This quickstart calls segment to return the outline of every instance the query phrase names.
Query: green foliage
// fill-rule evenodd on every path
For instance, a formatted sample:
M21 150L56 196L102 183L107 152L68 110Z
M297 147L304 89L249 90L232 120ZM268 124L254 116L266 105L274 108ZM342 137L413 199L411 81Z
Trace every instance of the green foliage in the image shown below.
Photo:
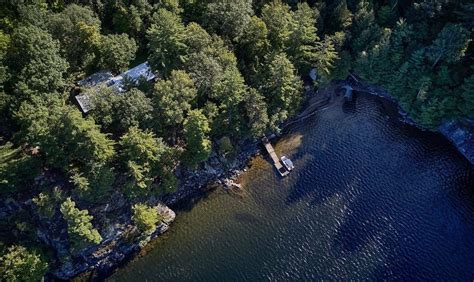
M300 102L301 102L303 86L302 82L298 76L294 67L284 53L281 53L274 56L270 62L268 68L262 88L262 92L267 99L269 104L269 113L272 126L276 126L281 122L285 120L299 109Z
M112 35L103 36L101 41L98 47L99 51L99 65L101 68L110 70L117 73L125 70L129 67L130 62L134 60L136 51L137 51L137 46L134 39L130 38L127 34L110 34Z
M268 29L268 36L273 50L277 51L282 50L286 47L290 38L291 34L294 29L296 24L293 16L289 6L281 2L281 0L275 0L270 3L265 5L262 9L261 18L265 23Z
M219 140L219 148L218 150L219 154L225 155L234 153L234 148L231 141L229 137L225 136Z
M50 193L44 192L40 192L39 194L32 199L33 203L35 204L38 209L40 214L43 216L51 218L54 215L56 207L56 200Z
M198 164L202 162L207 160L211 152L211 141L207 138L210 131L209 123L205 115L199 110L193 110L189 112L188 117L184 123L184 133L187 143L187 150L185 156L185 161L189 166L194 167Z
M144 127L150 123L153 109L151 99L147 98L143 92L135 88L133 88L123 93L116 93L113 88L103 87L98 87L93 89L87 90L91 98L93 108L90 112L90 114L106 131L115 133L116 134L122 134L128 131L128 129L134 126L140 127Z
M43 30L34 26L19 26L12 35L10 45L11 50L7 59L12 78L12 82L18 91L27 97L40 94L53 92L64 86L65 81L63 77L68 67L67 62L59 55L59 45L57 41L53 40L50 34Z
M85 119L77 109L64 105L64 101L59 97L55 95L51 95L46 98L36 98L31 101L24 101L15 115L18 122L22 129L22 133L19 137L24 141L33 146L39 146L39 150L48 165L67 171L71 166L80 168L85 167L89 168L95 165L100 165L109 162L115 154L113 146L114 142L101 132L99 126L95 124L93 120L89 118Z
M147 37L149 41L148 47L150 51L150 54L148 60L151 67L162 74L166 77L170 74L173 69L179 69L184 61L187 47L185 43L185 28L179 16L165 9L159 9L153 16L156 20L147 31Z
M3 85L4 81L6 81L9 75L8 69L6 65L5 64L5 59L7 55L7 51L10 44L10 36L7 34L2 30L0 30L0 82L1 86L0 87L0 91L3 91ZM0 111L2 108L0 104L0 106Z
M48 265L41 256L34 251L30 251L22 246L15 245L8 248L0 258L0 279L3 281L41 281L48 268Z
M93 218L88 212L87 210L81 210L77 208L75 202L70 199L72 198L68 198L60 205L60 210L63 216L67 223L68 227L68 232L73 251L79 251L85 247L89 246L91 244L97 244L101 242L102 238L98 231L93 226L91 222Z
M150 192L154 179L160 173L161 158L169 149L163 142L161 139L156 138L152 132L139 130L137 127L131 127L128 133L121 137L119 144L121 149L120 156L127 169L128 179L126 190L129 197L137 197L146 195Z
M252 15L253 15L252 4L251 0L212 0L207 4L204 16L204 20L205 26L228 39L233 40L238 39L249 22Z
M74 172L70 179L74 185L77 195L82 199L92 203L99 203L103 202L104 198L109 195L113 184L115 180L115 175L112 169L106 166L94 166L91 170L84 174L78 172Z
M461 87L462 93L461 91L461 96L464 102L460 103L461 110L463 114L469 117L474 118L474 75L472 75L466 78L465 78L464 82Z
M161 179L158 191L160 193L171 193L176 192L176 191L178 187L178 180L174 174L170 171L164 171L161 177Z
M317 34L317 29L315 25L317 12L311 8L307 3L298 3L296 12L293 15L295 26L290 38L288 49L288 54L296 68L300 71L301 74L307 74L311 67L315 66L316 62L320 61L321 52L316 51L323 51L324 49Z
M145 204L135 204L132 208L132 220L141 232L143 232L148 235L152 233L156 230L157 224L159 222L162 220L161 216L158 214L156 209Z
M29 187L33 180L39 173L39 164L37 159L27 155L19 148L14 148L11 143L7 143L0 146L0 194L4 194L13 192L17 192L21 190Z
M49 29L54 38L60 41L62 50L66 57L73 71L80 71L89 66L93 63L95 56L96 49L100 44L101 39L100 32L100 21L91 9L87 7L71 4L66 7L62 12L51 15L48 24Z
M234 66L231 68L226 69L222 75L220 75L213 85L213 89L209 96L219 102L219 111L218 115L213 122L213 134L218 135L229 134L227 135L238 136L241 134L242 118L239 111L239 107L244 98L246 91L246 86L243 78L237 68Z
M433 64L433 66L437 65L439 61L445 61L448 63L454 63L460 60L464 56L467 49L468 45L471 40L470 36L470 32L466 29L460 24L454 24L448 23L441 31L438 35L432 46L428 48L427 56Z
M238 47L236 51L242 73L251 83L257 83L259 71L263 68L264 61L264 57L270 49L270 43L268 39L268 30L264 21L256 16L253 16L245 27L238 43Z
M164 128L176 128L183 123L185 117L188 111L191 110L191 105L196 98L197 92L193 81L187 73L183 71L172 71L169 80L160 80L156 82L152 95L153 109L154 107L153 118L154 128L160 131Z
M346 29L352 24L352 18L353 16L350 10L348 9L346 0L334 0L332 1L327 1L328 3L327 10L330 11L328 16L325 22L325 26L328 32L333 32Z
M255 139L262 137L266 132L268 128L269 124L269 119L267 111L267 104L264 97L254 88L250 88L246 96L245 106L248 119L248 124L252 137L257 138Z

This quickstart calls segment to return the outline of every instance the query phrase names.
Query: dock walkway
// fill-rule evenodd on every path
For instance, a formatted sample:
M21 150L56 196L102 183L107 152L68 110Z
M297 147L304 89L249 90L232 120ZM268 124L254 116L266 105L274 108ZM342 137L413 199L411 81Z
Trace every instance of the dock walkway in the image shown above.
M285 176L289 174L289 171L281 164L280 160L275 152L273 147L267 138L262 138L262 142L264 145L271 158L273 161L274 165L280 174L281 176Z

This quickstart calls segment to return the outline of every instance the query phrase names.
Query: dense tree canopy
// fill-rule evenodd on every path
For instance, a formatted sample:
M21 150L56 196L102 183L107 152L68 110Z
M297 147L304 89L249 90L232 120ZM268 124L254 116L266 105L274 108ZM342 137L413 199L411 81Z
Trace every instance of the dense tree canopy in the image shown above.
M60 56L60 51L58 42L46 31L31 25L21 26L15 30L11 37L10 46L11 50L7 59L11 77L12 86L22 94L29 96L53 92L63 87L65 82L64 76L69 64Z
M137 50L137 46L134 39L130 38L127 34L110 34L112 35L103 36L100 43L98 47L100 56L100 61L99 66L104 69L108 69L118 73L118 72L126 70L130 62L135 58L135 54Z
M435 131L444 121L474 119L473 17L474 5L465 1L421 0L392 1L380 0L227 0L223 1L167 0L111 0L5 1L0 8L0 194L21 203L33 203L26 208L33 216L28 226L33 239L13 231L0 258L0 280L39 280L46 270L45 259L54 267L64 262L63 254L51 252L49 259L39 256L31 246L39 244L46 250L54 250L55 246L34 236L46 231L33 219L63 216L67 225L73 261L83 248L100 242L104 227L101 220L123 224L125 218L113 215L109 205L112 201L120 204L130 227L135 224L141 232L151 233L161 219L149 204L167 198L166 194L185 188L177 177L216 162L213 154L233 158L247 139L258 140L266 134L279 131L279 126L297 112L303 100L303 79L308 90L312 87L308 74L314 68L316 76L313 87L323 87L333 79L345 79L349 73L387 90L418 125ZM107 71L115 75L147 60L156 76L154 80L124 78L124 84L116 85L116 78L90 87L76 82L96 73L106 76ZM80 93L91 109L86 114L78 110L74 96ZM17 225L7 220L5 229L18 230ZM98 230L91 224L94 217L97 221Z

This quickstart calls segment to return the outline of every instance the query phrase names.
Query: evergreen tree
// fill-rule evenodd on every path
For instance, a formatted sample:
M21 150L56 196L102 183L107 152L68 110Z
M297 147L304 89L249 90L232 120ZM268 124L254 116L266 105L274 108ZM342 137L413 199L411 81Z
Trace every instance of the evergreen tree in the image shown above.
M463 101L460 105L461 110L463 114L471 118L474 118L474 75L468 76L470 77L465 78L464 82L461 87L462 91L461 95L463 100Z
M292 33L295 28L296 24L294 20L293 14L290 9L288 5L281 2L281 0L275 0L270 3L265 5L262 9L261 19L265 22L268 29L268 36L273 50L277 52L283 50L288 46L288 42Z
M242 73L246 78L248 82L256 85L259 79L258 74L263 68L265 55L270 51L270 43L268 39L268 30L265 23L261 19L256 16L253 16L243 31L243 33L238 42L238 47L236 51Z
M246 86L243 78L237 68L235 66L227 69L224 72L214 84L210 97L218 101L219 109L219 114L213 123L213 134L220 135L228 135L237 136L241 134L242 118L241 114L239 111L239 107L244 98L246 91Z
M173 69L179 69L184 62L187 49L185 42L186 35L184 26L179 16L165 9L159 9L153 16L156 20L147 31L147 38L149 41L148 47L150 51L148 61L153 70L158 71L166 77L169 76Z
M27 187L39 173L39 165L38 160L34 157L29 156L22 152L21 148L14 148L11 143L7 143L0 146L0 194L10 193Z
M127 134L121 137L119 143L121 150L120 156L127 169L127 173L129 178L126 187L127 194L131 197L136 197L146 195L150 192L154 180L158 175L160 171L160 164L161 158L168 148L161 139L156 138L152 132L139 130L137 127L132 127Z
M245 103L248 120L248 127L249 125L251 135L255 138L261 137L266 133L269 124L269 120L267 110L267 104L264 97L254 88L250 88L247 94Z
M187 143L187 150L185 156L185 160L191 167L195 167L198 164L202 162L207 160L210 154L212 145L210 140L208 139L208 135L210 131L209 123L207 119L200 110L193 110L189 112L189 113L187 118L184 123L184 133Z
M98 87L88 91L91 98L91 103L93 107L89 114L108 132L111 132L119 135L127 132L129 128L134 126L145 127L151 122L152 114L151 115L153 109L151 99L147 98L143 92L135 88L133 88L123 93L116 93L113 88L103 87Z
M68 232L73 251L79 251L85 247L91 244L97 244L101 242L102 238L98 231L93 226L91 222L93 218L88 212L87 210L81 210L77 208L75 202L70 199L72 198L68 198L60 205L60 210L62 214L68 225Z
M103 165L99 166L94 166L84 174L80 172L74 172L70 179L74 185L76 194L82 199L87 201L91 203L99 203L103 202L106 197L109 193L115 180L115 175L113 171L110 167Z
M172 132L175 133L178 126L182 124L187 113L191 108L192 103L196 98L197 92L193 81L187 73L183 71L172 71L169 80L159 80L155 85L153 93L152 91L153 98L152 98L154 110L153 115L154 127L160 131L164 128L171 128Z
M85 119L77 109L65 105L63 100L55 95L50 95L47 99L41 98L36 98L31 101L24 101L15 115L18 122L22 129L22 133L19 137L24 141L34 146L39 146L39 151L49 165L53 167L68 171L71 166L82 168L108 163L115 154L113 146L114 142L108 138L108 136L100 132L100 128L96 125L92 119Z
M471 40L469 31L464 28L461 24L454 24L448 23L441 31L438 35L432 46L428 47L427 56L432 63L434 68L440 61L445 61L448 63L455 63L463 57L467 49L468 45Z
M161 221L161 217L158 214L156 209L145 204L135 204L132 208L132 219L134 223L142 233L143 232L148 235L152 233L156 230L158 221Z
M5 254L0 257L0 279L3 281L41 281L46 273L48 265L40 255L33 251L30 251L22 246L15 245L10 247L6 250Z
M296 68L298 69L301 74L307 74L310 68L314 66L318 60L318 58L317 49L321 50L322 48L320 40L317 34L316 23L316 17L317 13L306 3L298 3L296 12L293 14L295 25L295 27L290 37L288 50L288 54Z
M290 117L294 112L298 110L301 101L302 87L303 86L301 81L297 75L294 67L283 52L274 56L269 64L268 70L266 74L264 83L262 87L262 91L269 103L269 114L272 125L276 126L281 122Z

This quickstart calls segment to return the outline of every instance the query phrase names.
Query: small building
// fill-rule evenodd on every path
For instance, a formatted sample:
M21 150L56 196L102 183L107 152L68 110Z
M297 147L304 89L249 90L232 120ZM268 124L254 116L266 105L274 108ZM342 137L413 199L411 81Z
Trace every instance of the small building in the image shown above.
M114 77L111 72L107 71L101 71L96 73L77 82L77 86L87 88L94 87L100 84L108 81Z
M125 92L125 83L132 83L136 84L140 79L144 79L146 81L151 81L155 79L156 75L152 71L147 61L131 69L128 70L117 76L113 76L109 71L102 71L94 74L82 80L77 82L78 87L84 88L81 94L75 96L75 100L83 113L88 113L92 108L91 100L87 90L88 89L103 85L114 88L118 93Z

